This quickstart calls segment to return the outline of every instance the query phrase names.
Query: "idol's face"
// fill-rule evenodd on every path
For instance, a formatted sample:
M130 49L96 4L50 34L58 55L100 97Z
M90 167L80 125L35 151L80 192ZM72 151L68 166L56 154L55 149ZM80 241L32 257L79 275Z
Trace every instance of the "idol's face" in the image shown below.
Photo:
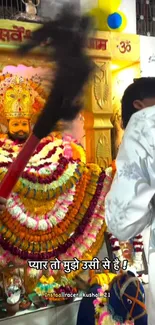
M28 119L22 118L13 118L9 120L8 130L8 134L11 139L15 140L19 140L24 141L28 138L30 131L30 123Z

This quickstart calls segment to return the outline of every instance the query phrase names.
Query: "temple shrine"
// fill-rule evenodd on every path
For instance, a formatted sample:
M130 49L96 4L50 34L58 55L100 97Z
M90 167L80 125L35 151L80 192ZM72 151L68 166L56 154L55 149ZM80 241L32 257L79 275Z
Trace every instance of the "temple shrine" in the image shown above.
M104 202L103 198L109 190L115 171L115 160L123 135L121 120L121 99L125 89L135 79L141 77L141 44L139 35L120 33L112 31L99 31L88 40L86 51L95 63L95 73L86 86L84 94L84 110L77 123L84 121L84 133L78 142L73 140L68 130L63 139L61 134L52 134L40 144L40 148L36 151L32 157L8 203L7 212L0 220L0 227L2 235L0 257L0 322L4 325L12 324L26 325L28 321L37 324L48 324L76 325L77 314L80 302L92 281L100 282L101 276L95 278L96 274L100 275L106 269L114 274L110 280L114 279L119 270L115 258L122 264L124 259L129 261L130 267L135 266L139 276L147 275L147 263L143 249L143 243L141 235L134 238L132 242L118 242L117 238L107 232L104 220ZM20 142L16 141L12 144L14 134L19 130L19 136L30 132L30 125L33 127L48 98L50 84L51 80L47 80L48 71L53 69L53 76L55 71L55 63L48 63L43 50L39 48L24 57L17 57L16 50L22 44L30 40L33 32L42 25L29 22L9 20L0 20L0 175L1 180L22 146ZM59 320L58 312L64 314L64 310L71 315L70 324L66 314L66 321ZM104 275L102 279L108 286L109 282ZM9 216L15 221L14 225L10 223ZM100 202L100 209L95 205ZM20 135L20 126L23 130Z

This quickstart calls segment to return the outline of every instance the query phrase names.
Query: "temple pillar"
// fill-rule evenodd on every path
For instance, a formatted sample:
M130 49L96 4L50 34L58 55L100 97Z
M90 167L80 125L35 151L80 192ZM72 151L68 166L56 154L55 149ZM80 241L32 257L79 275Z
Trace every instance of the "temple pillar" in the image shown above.
M86 134L85 141L85 146L87 158L87 162L92 163L97 163L100 167L105 168L111 164L112 158L115 159L122 138L123 132L121 128L121 99L125 89L135 78L139 77L140 71L140 49L139 36L110 32L98 32L95 36L95 38L90 38L88 44L88 51L95 64L95 71L88 85L85 95L85 130Z
M111 79L110 60L98 59L94 61L96 69L94 76L91 81L89 87L89 100L86 109L85 117L86 139L87 162L97 163L101 167L106 168L111 162L111 131L112 125L110 121L112 115L111 94Z
M89 46L90 55L93 55L93 60L95 64L95 71L93 76L89 83L87 91L85 106L85 120L86 140L85 142L87 158L87 162L96 163L101 167L106 168L111 162L111 130L112 126L111 122L112 110L111 82L111 58L109 52L109 44L108 33L104 33L104 37L100 38L100 33L98 33L97 38L90 41Z

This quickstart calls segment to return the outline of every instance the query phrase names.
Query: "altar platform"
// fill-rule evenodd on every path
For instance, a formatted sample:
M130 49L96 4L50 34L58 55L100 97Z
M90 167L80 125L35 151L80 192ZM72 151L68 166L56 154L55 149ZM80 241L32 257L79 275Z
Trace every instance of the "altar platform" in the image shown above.
M23 311L18 312L15 316L6 318L4 319L0 319L0 325L55 325L76 325L78 311L81 299L81 297L77 298L73 301L73 302L63 306L57 307L53 305L47 307L41 308L37 310L36 308L32 306L29 310ZM101 261L104 257L108 256L107 251L105 243L98 255L98 257ZM146 299L146 304L147 306L148 296L148 285L145 285ZM89 279L88 278L88 272L85 272L81 277L85 280Z

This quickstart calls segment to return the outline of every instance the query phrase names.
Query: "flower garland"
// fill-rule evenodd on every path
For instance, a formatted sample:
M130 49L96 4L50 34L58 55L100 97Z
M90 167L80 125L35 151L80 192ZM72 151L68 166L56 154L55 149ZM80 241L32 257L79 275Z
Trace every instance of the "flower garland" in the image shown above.
M97 255L99 251L101 246L103 245L104 239L104 234L106 230L106 226L104 222L100 231L97 235L96 240L89 251L82 255L81 260L85 260L92 259L92 257ZM24 261L16 257L15 257L11 254L7 252L7 256L9 260L12 260L15 264L15 262L22 265L24 264ZM66 275L71 279L73 278L77 275L82 271L80 267L79 270L72 272ZM3 255L5 254L3 250L1 249L2 251L1 255L2 257L3 265L6 265L6 263L4 263L6 257ZM61 260L63 260L63 255L59 256L60 261ZM53 273L52 270L51 273Z
M101 288L97 290L99 295L99 297L93 301L94 306L95 310L95 324L98 325L134 325L134 322L128 321L124 322L126 323L121 323L112 319L112 317L109 311L108 312L107 304L105 301L105 293L107 290L108 289L104 286L101 287Z
M72 188L72 186L77 184L85 170L85 166L80 163L75 162L73 163L69 163L68 166L67 170L65 170L62 176L56 181L54 181L50 184L40 184L36 183L36 184L23 178L20 178L15 187L15 192L30 199L43 200L50 200L54 198L54 197L67 192L68 189ZM2 179L6 173L7 169L0 168L0 179Z
M94 224L92 224L90 228L89 224L87 227L87 233L85 233L81 236L78 239L73 246L69 249L67 251L65 254L61 254L59 257L60 260L68 260L66 259L72 260L75 256L80 260L87 260L91 259L98 254L98 252L102 246L104 241L104 234L106 230L106 225L104 219L104 208L103 199L106 195L109 190L111 183L111 179L107 176L106 176L102 192L100 196L101 199L102 197L102 203L100 206L99 203L96 207L94 215L97 218L94 218ZM78 271L71 272L71 273L67 275L69 278L73 278L77 275L82 271L81 266ZM53 274L53 270L50 270L51 274ZM92 237L91 234L91 230L92 232ZM100 214L100 219L99 217Z
M45 232L40 232L41 238L39 236L39 240L45 241L49 240L51 241L55 236L55 234L60 235L60 234L65 232L69 226L70 223L72 223L72 227L71 232L73 232L73 223L76 216L77 219L77 214L81 204L83 200L86 186L85 186L88 182L90 178L85 178L85 180L82 178L76 190L76 193L74 199L73 206L69 207L68 213L64 219L64 222L62 222L57 226L53 229L53 233L50 232L50 236L44 236L43 238L43 234L48 234ZM16 222L16 231L19 235L21 239L25 238L26 234L26 229L21 227L21 225L19 229L19 223ZM9 215L8 218L5 213L3 216L2 214L2 218L6 225L9 223L9 228L14 230L14 226L9 221L11 219ZM36 229L35 233L30 229L28 229L27 233L33 235L34 233L35 237L34 239L29 236L28 240L37 241L38 241L37 236L38 232ZM84 187L83 189L84 191L81 193L80 189L82 184ZM76 194L80 194L77 197ZM76 226L77 224L77 220L75 224ZM81 216L79 220L80 222L81 218ZM53 244L55 246L54 241Z
M82 146L81 145L77 145L77 144L73 142L72 141L71 146L73 153L73 159L77 160L78 158L81 162L86 163L86 157L85 152Z
M104 233L106 229L104 218L104 200L111 184L111 177L102 172L100 168L93 164L87 165L83 163L84 159L84 151L82 147L66 138L65 140L59 139L59 142L52 137L42 140L30 161L30 163L25 169L14 191L8 200L7 211L1 216L0 225L0 235L1 253L0 264L5 265L5 261L11 261L23 265L27 259L34 260L49 259L57 256L60 260L67 259L72 259L76 256L80 260L87 259L96 255L104 240ZM5 158L5 166L0 165L0 178L2 179L8 168L10 163L21 149L22 146L3 139L0 142L0 151ZM67 277L72 278L82 270L80 269L76 272L71 272Z
M52 188L57 188L58 186L62 186L68 180L68 176L76 178L78 176L73 174L76 170L77 166L77 162L72 160L72 154L67 159L64 154L66 145L62 145L62 140L58 140L51 142L49 140L44 143L41 143L34 155L31 159L24 172L20 180L23 186L30 186L30 189L36 191L35 183L41 190L42 185L46 184L46 191L50 189L48 185L52 185ZM7 151L1 148L1 153L2 163L0 163L0 168L1 178L3 177L9 166L12 161L12 159L8 157L13 150L12 148ZM58 164L59 165L54 165L56 170L52 174L53 168L53 164ZM59 179L59 184L56 185L54 182ZM37 159L37 166L32 165ZM56 158L54 153L58 151ZM43 158L45 158L45 163L42 162ZM64 172L63 178L61 180L61 176ZM70 169L68 174L66 169ZM3 142L6 143L6 138ZM15 156L17 153L15 149ZM49 149L53 149L50 152ZM70 163L70 166L67 165ZM10 139L9 142L10 144ZM47 168L48 165L48 170Z
M143 251L143 244L142 235L138 235L128 244L132 246L132 250L131 254L130 254L129 249L128 247L124 248L124 250L121 247L121 242L119 242L117 238L110 233L108 235L110 245L115 256L118 257L121 262L123 262L123 260L127 259L129 264L128 265L129 267L134 266L138 272L139 270L140 272L143 261L142 257ZM123 242L127 247L128 242ZM128 254L133 256L130 258L128 258ZM125 258L124 256L125 253ZM123 253L124 252L124 255Z
M21 203L24 207L24 212L26 209L27 213L33 213L37 216L45 215L45 214L53 209L57 201L57 198L54 198L53 200L37 201L33 199L28 199L25 197L21 196L17 194L19 199ZM11 196L10 197L11 199Z
M95 243L96 237L98 232L102 229L103 224L105 228L104 219L104 205L103 203L106 195L109 189L109 185L112 183L108 177L105 177L104 183L98 202L98 204L95 209L94 213L90 222L87 226L84 233L78 238L78 242L68 250L66 254L62 255L65 260L68 256L72 259L75 255L75 251L77 256L79 259L84 253L89 252L90 249L93 243Z
M65 239L65 244L61 244L51 252L45 253L42 252L43 250L42 242L37 245L38 244L33 242L32 247L33 247L31 253L29 253L30 249L30 244L28 240L25 240L21 243L20 241L20 246L15 246L15 244L17 245L18 241L18 237L14 234L12 234L9 230L9 243L6 239L5 240L8 229L0 222L0 233L1 231L0 242L1 246L9 251L14 255L16 255L23 258L24 259L40 260L45 259L49 259L57 256L62 253L66 253L64 252L75 242L77 238L84 230L94 210L98 200L102 186L103 186L104 176L105 175L101 174L98 183L95 194L90 203L90 205L83 218L73 235L66 240ZM49 242L45 244L48 245L48 250L51 250L53 246L51 241L47 241ZM25 250L23 251L21 250L23 246L24 245ZM82 205L81 210L83 210L83 206ZM38 253L33 253L33 251L37 252Z
M106 230L106 225L105 222L102 226L102 227L98 234L97 234L95 243L92 246L89 251L82 255L81 259L79 260L87 260L92 259L92 257L97 255L99 251L103 244L104 240L104 234ZM6 266L7 262L11 260L12 262L17 264L18 262L18 265L23 265L27 262L23 260L15 256L14 256L10 253L3 250L1 246L1 265ZM82 270L80 266L79 270L75 271L73 271L66 276L70 279L72 279L76 277ZM63 255L60 255L59 258L60 260L64 260L63 257ZM54 271L50 270L49 270L53 275Z
M96 240L95 239L94 243L89 251L92 256L95 256L98 252L100 248L101 247L104 240L104 233L106 229L106 226L104 222L100 231L97 235ZM80 269L76 272L72 272L68 275L71 279L72 278L81 271ZM88 254L86 251L85 254L81 255L81 260L87 260L88 258ZM63 256L59 256L59 257L62 261L63 257ZM1 252L1 254L3 257L4 259L4 256Z
M7 205L7 209L10 214L15 220L19 221L20 224L25 226L25 227L36 231L37 230L41 230L46 231L47 229L50 230L53 226L57 225L63 220L65 216L68 211L69 207L73 202L74 197L75 193L75 185L73 188L68 191L68 193L64 194L58 198L52 210L40 216L35 216L34 213L32 215L29 213L24 212L24 206L21 202L19 198L18 194L13 194L9 199Z

